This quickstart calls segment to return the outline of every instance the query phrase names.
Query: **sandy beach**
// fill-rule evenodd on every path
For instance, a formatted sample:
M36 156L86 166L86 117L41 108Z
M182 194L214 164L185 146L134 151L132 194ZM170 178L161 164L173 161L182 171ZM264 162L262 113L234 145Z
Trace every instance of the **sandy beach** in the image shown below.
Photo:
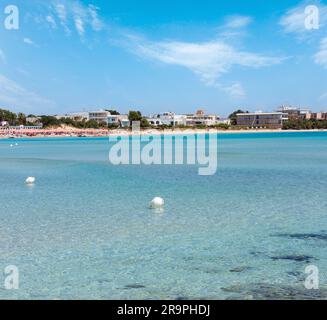
M5 130L0 130L0 139L21 138L40 138L63 137L96 137L119 136L131 136L138 135L145 136L168 135L178 135L201 134L212 134L216 133L221 134L240 134L271 133L307 132L325 132L326 130L279 130L265 129L233 130L223 130L207 128L209 129L189 129L191 128L183 129L167 129L163 130L157 129L145 129L138 132L132 132L131 130L121 129L110 130L102 129L86 129L64 128L56 128L54 129L45 129L33 130L27 129Z

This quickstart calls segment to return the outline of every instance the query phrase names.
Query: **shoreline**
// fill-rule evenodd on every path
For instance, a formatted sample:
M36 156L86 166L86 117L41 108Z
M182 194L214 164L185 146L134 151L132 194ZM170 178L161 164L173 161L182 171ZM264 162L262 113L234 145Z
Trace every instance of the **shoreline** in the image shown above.
M178 129L174 130L170 129L163 130L153 129L146 129L136 133L121 129L117 129L113 131L96 130L88 132L79 133L78 131L66 130L60 130L60 133L56 130L49 129L44 133L37 134L34 130L33 133L26 132L6 134L0 135L0 140L23 139L52 138L88 138L121 137L140 135L141 136L149 136L172 135L187 135L194 134L198 135L203 134L249 134L272 133L300 133L313 132L317 133L322 132L327 132L327 129L298 130L264 129L260 129L256 130L252 129L246 130L228 130L206 129Z

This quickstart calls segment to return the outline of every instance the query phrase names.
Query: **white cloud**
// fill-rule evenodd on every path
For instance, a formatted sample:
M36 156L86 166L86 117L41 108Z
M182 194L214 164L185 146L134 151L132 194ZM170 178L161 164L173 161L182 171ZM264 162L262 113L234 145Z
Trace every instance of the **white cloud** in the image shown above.
M326 37L321 40L320 47L319 51L315 54L314 59L315 63L320 65L327 69L327 37Z
M229 86L222 86L221 89L227 93L227 94L233 98L238 99L244 98L246 95L245 90L242 85L242 84L237 82Z
M283 28L285 33L293 33L297 34L301 38L307 34L312 36L315 30L310 30L306 28L305 23L307 16L305 12L306 7L310 5L314 5L318 7L319 11L319 24L321 29L326 25L327 21L327 6L322 4L318 1L312 0L314 1L306 1L295 7L291 9L280 19L279 23Z
M197 43L174 41L150 42L140 37L129 35L128 40L125 45L131 52L141 57L159 61L166 64L180 66L188 69L200 77L200 78L206 85L217 87L230 94L236 96L241 96L245 94L241 84L237 83L230 86L223 86L218 80L222 75L230 72L233 67L237 66L249 68L259 68L279 64L284 60L284 58L267 56L240 50L221 40L216 40L208 42Z
M88 29L93 31L98 32L102 30L104 26L98 14L99 8L91 4L87 5L83 4L82 2L77 0L72 1L64 0L58 1L54 1L54 10L53 14L56 15L67 34L70 34L74 27L80 37L83 37ZM47 20L52 26L56 26L54 18L50 15L47 15Z
M235 29L247 27L252 22L252 18L248 16L233 16L228 18L225 27L228 28Z
M60 23L67 33L70 33L70 31L67 25L67 13L66 6L64 4L60 3L55 5L55 11L59 19Z
M46 112L46 109L53 108L54 104L53 102L40 96L35 93L28 90L24 88L15 82L0 74L0 104L9 108L13 108L18 109L22 111L38 110Z
M48 15L46 18L47 23L48 22L52 29L56 29L57 28L57 24L53 16L52 15Z
M83 20L79 17L75 17L74 20L75 25L76 29L80 36L83 36L85 32L84 25L84 24Z
M89 7L88 8L91 20L91 25L94 31L100 31L103 29L104 25L100 19L98 15L98 12L99 8L93 5L89 5Z
M23 41L24 43L30 45L34 45L35 43L29 38L24 38Z
M0 62L5 63L6 63L6 57L3 51L0 49Z

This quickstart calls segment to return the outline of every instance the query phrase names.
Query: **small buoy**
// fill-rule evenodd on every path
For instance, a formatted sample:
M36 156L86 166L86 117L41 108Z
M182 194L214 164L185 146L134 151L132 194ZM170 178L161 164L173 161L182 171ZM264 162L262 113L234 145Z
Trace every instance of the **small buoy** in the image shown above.
M158 197L154 198L150 203L150 208L152 209L156 209L163 208L164 206L164 200L162 198Z
M26 184L34 184L36 179L34 178L36 177L28 177L26 180Z
M15 143L15 146L18 146L18 143Z
M13 144L11 144L10 146L12 149L13 145Z

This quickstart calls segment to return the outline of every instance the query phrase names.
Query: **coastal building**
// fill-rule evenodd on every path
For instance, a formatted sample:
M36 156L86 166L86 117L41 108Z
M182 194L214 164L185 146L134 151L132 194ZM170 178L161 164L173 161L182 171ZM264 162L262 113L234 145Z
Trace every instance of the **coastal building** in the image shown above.
M237 117L237 125L240 126L252 128L263 128L278 129L282 128L284 122L288 120L288 115L287 113L277 112L256 112L254 113L240 113L236 115Z
M111 115L110 112L103 110L99 110L97 111L92 111L88 112L88 120L93 121L95 121L100 124L107 123L108 123L108 117Z
M171 126L185 126L187 121L187 116L185 115L178 115L172 112L166 112L161 115L160 114L160 119L164 125Z
M119 126L124 128L130 126L129 120L128 119L128 115L113 115L108 111L104 110L100 109L102 110L92 111L87 111L71 113L64 115L57 115L56 118L59 119L64 118L68 118L78 122L87 121L95 121L100 124L106 124L114 126Z
M130 122L128 118L128 115L111 115L110 112L107 118L107 121L108 125L120 127L125 128L130 126Z
M54 115L55 118L59 120L62 119L69 118L69 116L67 115Z
M14 126L10 126L9 129L16 130L35 130L42 129L43 127L43 125L41 124L37 125L31 126L30 125L24 126L25 125Z
M41 122L41 118L39 117L34 116L30 116L26 118L26 123L35 124L40 124Z
M127 115L125 115L127 116L120 119L121 128L129 128L130 126L130 122Z
M320 121L327 120L327 113L325 112L321 112L317 113L311 113L307 114L305 119L310 120L315 120Z
M288 106L283 105L277 109L277 113L278 112L286 113L288 115L288 119L291 120L303 120L307 118L308 114L312 113L311 112L309 109L305 108L300 108L296 107Z
M198 125L205 126L212 126L217 125L220 118L219 116L215 115L206 115L204 110L199 110L193 115L187 115L187 117L186 122L187 126L200 126Z
M225 119L221 118L223 119L218 119L216 124L219 125L220 124L231 125L231 119Z
M87 121L89 120L89 113L87 112L78 112L76 113L71 113L68 115L66 117L78 122Z
M165 124L161 121L159 114L158 116L154 116L146 117L147 120L151 126L161 126Z
M6 121L1 121L0 125L2 126L0 127L5 127L9 126L9 123Z
M162 114L153 115L151 116L146 118L151 125L154 126L181 126L186 125L186 119L187 119L186 115L178 115L172 112L166 112Z

